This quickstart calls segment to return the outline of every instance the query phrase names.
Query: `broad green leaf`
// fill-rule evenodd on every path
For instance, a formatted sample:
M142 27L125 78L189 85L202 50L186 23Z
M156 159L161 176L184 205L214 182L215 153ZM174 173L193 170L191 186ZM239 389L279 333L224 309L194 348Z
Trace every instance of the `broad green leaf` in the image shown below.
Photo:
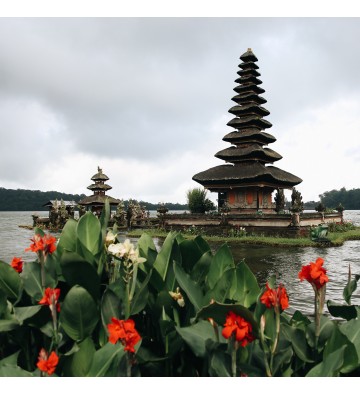
M3 365L17 365L18 355L19 357L20 350L13 354L0 360L0 368Z
M89 371L95 352L95 346L92 339L88 337L81 342L77 344L78 348L78 351L70 355L67 359L64 365L64 375L72 377L85 377Z
M210 358L209 369L209 375L212 377L231 377L231 356L227 353L226 353L222 350L216 350L211 354Z
M131 302L130 311L130 315L134 315L140 313L145 307L148 301L149 290L148 289L148 284L152 274L152 271L150 271L147 276L146 278L135 291L135 294L132 301Z
M184 270L188 273L190 273L198 260L200 259L203 254L197 243L192 240L188 240L186 239L179 244L181 252L182 258L182 266Z
M344 354L347 347L348 346L344 345L332 353L325 359L317 365L310 370L306 375L306 377L338 377L344 362Z
M253 332L256 336L258 331L258 326L255 320L253 315L250 310L243 306L238 304L223 304L215 302L202 308L197 314L195 318L196 320L212 318L218 325L223 326L226 320L227 313L231 311L236 314L242 317L252 325Z
M191 274L190 272L191 279L199 284L203 283L209 270L213 257L210 251L208 251L204 253L196 263L192 269Z
M17 320L21 323L27 319L32 317L39 312L42 307L41 305L37 305L35 306L19 307L15 307L14 309L14 313Z
M20 326L20 324L17 320L13 319L0 319L0 332L7 332L12 330Z
M335 324L333 320L331 320L323 315L320 320L320 330L318 342L318 351L322 350L326 342L330 337L334 328ZM307 327L306 332L306 336L308 343L310 347L315 347L315 324L316 323L312 322Z
M348 373L350 372L359 366L359 362L357 353L354 344L349 340L347 336L340 331L338 326L335 326L331 336L328 340L324 349L323 356L323 360L329 357L329 356L343 345L347 345L346 351L344 354L344 361L343 365L340 370L341 373Z
M35 299L40 300L43 296L44 291L42 286L41 271L41 267L40 263L36 262L29 262L25 264L21 276L23 281L23 285L26 293ZM45 266L44 270L45 276L45 282L44 287L47 288L47 287L54 288L56 287L57 281L50 275Z
M0 366L0 377L36 377L35 373L27 372L29 371L24 370L17 366L4 364L5 365Z
M203 358L206 356L206 340L211 339L216 340L215 335L214 329L211 324L207 321L201 321L189 327L176 327L176 330L179 334L192 350L195 356Z
M207 278L207 283L209 288L212 289L214 288L216 284L222 276L224 272L230 268L234 268L235 267L233 258L228 246L225 244L220 247L220 248L215 254L210 266Z
M182 291L185 292L190 301L194 307L196 311L200 310L202 306L203 295L201 290L197 283L195 283L185 271L178 265L175 262L173 266L176 279Z
M160 252L158 254L156 260L154 264L154 269L158 272L161 277L163 281L165 281L169 264L171 263L171 258L174 241L176 237L176 232L170 232L167 236L164 242Z
M327 303L327 307L330 313L333 317L340 317L349 320L353 319L357 317L357 313L356 308L354 305L341 305L331 301L332 300L328 300Z
M94 255L97 255L100 251L102 242L102 238L101 225L99 219L95 215L90 212L88 212L82 216L79 221L77 227L77 236L82 245L89 251Z
M0 289L0 318L1 318L3 314L7 311L8 304L7 297L6 293Z
M88 377L113 377L118 375L117 372L118 366L122 358L126 357L126 353L121 343L113 344L108 342L105 346L98 350L94 353L91 366L87 374Z
M356 350L359 362L360 360L360 321L357 317L357 319L353 319L340 325L339 324L339 329L348 339L354 346Z
M8 299L14 302L20 297L22 288L22 282L20 277L18 273L8 264L0 260L0 288L6 295Z
M238 303L244 305L245 307L249 307L256 302L260 292L260 288L256 278L244 261L241 261L236 267L235 281L235 285L231 291L230 298L234 300Z
M202 253L203 255L206 252L211 252L211 249L208 243L204 240L202 236L201 237L200 235L195 237L194 241L198 246Z
M283 372L284 372L289 368L293 354L293 352L291 348L289 343L288 342L285 346L281 347L279 343L277 350L274 357L272 374L278 376L283 376Z
M75 284L67 294L61 306L60 318L60 322L67 335L74 340L80 341L91 335L98 321L98 310L96 304L90 294L83 288Z
M70 287L75 285L79 285L87 290L94 299L95 300L99 299L100 295L100 279L94 266L89 263L76 253L72 252L64 251L60 262L63 275Z
M69 219L68 219L61 233L57 246L57 250L61 254L64 250L68 251L72 251L74 252L76 251L77 225L77 221L71 218Z
M293 348L298 358L305 362L309 363L314 362L311 354L311 350L308 345L306 339L305 333L302 329L283 324L281 327L282 332L285 334L286 338L290 341Z
M355 275L355 279L351 279L351 275L350 264L349 266L349 272L348 281L343 291L343 296L345 301L349 306L351 303L351 299L352 295L357 288L357 283L360 278L360 275Z
M203 304L209 303L213 300L220 303L224 303L226 299L229 299L229 294L233 281L235 274L235 269L230 267L222 273L221 276L211 289L207 292L203 300Z
M108 288L104 293L102 298L101 305L101 312L102 324L107 331L107 325L111 322L111 318L115 317L116 318L122 318L123 311L122 306L122 301L112 290Z
M146 258L147 258L149 250L156 251L156 247L150 235L145 232L143 232L137 243L137 246L140 252L141 249L144 255L141 255Z

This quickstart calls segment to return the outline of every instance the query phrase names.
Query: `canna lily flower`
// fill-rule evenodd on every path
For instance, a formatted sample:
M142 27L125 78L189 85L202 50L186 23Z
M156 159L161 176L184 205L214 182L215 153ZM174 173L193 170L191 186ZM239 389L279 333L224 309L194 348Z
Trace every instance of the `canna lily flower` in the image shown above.
M60 289L58 288L53 289L49 288L47 288L46 287L43 298L37 303L44 305L49 305L50 310L53 312L53 310L59 312L60 312L60 305L58 301L60 294Z
M255 338L252 333L252 327L250 323L240 316L237 315L231 311L229 311L226 317L226 319L222 333L223 337L227 339L231 337L234 332L235 334L235 339L241 346L245 347L248 343L252 342Z
M37 366L41 371L47 373L48 375L52 375L54 373L59 360L59 358L56 353L53 350L49 356L48 354L44 348L43 347L40 351L38 359Z
M24 261L19 257L14 257L12 260L10 265L19 273L21 273L23 269L23 265Z
M142 339L135 328L135 323L132 319L124 320L120 320L114 317L110 320L113 322L107 325L109 333L109 342L115 344L119 339L124 346L124 350L135 354L135 350L134 346Z
M289 305L288 301L289 303L287 292L285 287L284 287L280 284L276 290L269 287L268 283L266 283L266 290L263 294L260 299L261 302L266 305L267 309L272 307L276 308L280 306L282 310L285 310Z
M318 290L324 286L329 280L326 274L326 270L322 267L324 260L320 257L314 262L310 262L310 264L302 267L301 271L298 274L300 281L306 280L314 287Z
M46 254L52 254L56 249L56 238L50 235L51 234L45 235L43 237L38 234L35 234L34 238L31 239L32 243L29 247L24 250L27 251L31 251L37 253L38 251L42 251Z
M112 244L116 241L116 236L118 236L111 231L108 231L108 232L105 239L105 244L108 246Z

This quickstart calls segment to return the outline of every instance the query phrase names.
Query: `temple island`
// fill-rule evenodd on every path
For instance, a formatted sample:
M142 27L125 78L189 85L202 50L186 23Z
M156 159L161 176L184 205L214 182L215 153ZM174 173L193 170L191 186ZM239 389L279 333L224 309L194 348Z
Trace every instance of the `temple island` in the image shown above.
M211 215L165 215L164 224L166 228L176 229L185 226L197 226L214 234L222 234L232 228L243 227L252 232L266 234L279 234L288 236L308 234L311 226L315 226L325 223L341 220L341 213L326 214L322 213L303 213L302 200L300 192L294 189L303 179L272 165L282 159L281 155L267 146L276 141L276 137L264 131L272 127L271 123L263 118L271 113L261 105L267 102L261 95L266 91L260 87L262 83L260 79L259 66L255 63L259 60L250 48L240 57L238 77L235 81L238 85L234 89L236 95L231 99L237 104L228 110L235 116L227 125L234 129L222 138L232 146L215 153L215 157L225 161L225 163L198 173L192 179L211 192L218 193L218 213ZM292 199L290 211L286 213L284 209L285 204L284 189L292 190Z

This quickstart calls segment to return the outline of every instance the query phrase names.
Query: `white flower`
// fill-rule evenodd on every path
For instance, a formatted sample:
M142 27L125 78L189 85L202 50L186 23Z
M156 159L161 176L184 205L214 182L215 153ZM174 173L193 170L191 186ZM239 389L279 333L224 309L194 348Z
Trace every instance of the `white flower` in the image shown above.
M105 239L105 244L108 245L109 245L115 242L116 240L116 233L115 235L112 231L108 231L108 232Z
M122 247L120 243L116 244L110 244L108 247L108 252L115 256L120 257L120 254L122 250Z
M176 292L169 291L170 296L177 302L180 307L184 307L185 306L185 302L183 297L181 293L180 292L179 287L177 287Z

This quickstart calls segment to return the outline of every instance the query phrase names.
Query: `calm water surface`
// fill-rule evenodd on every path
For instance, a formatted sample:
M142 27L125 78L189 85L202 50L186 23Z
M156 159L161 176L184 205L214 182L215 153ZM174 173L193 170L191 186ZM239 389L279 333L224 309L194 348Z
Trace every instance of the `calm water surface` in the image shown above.
M288 290L291 305L289 313L297 309L308 314L313 312L313 290L309 283L299 281L297 275L302 266L321 257L325 260L325 265L330 280L327 286L327 299L343 304L342 292L347 280L348 268L350 264L353 274L360 274L360 241L347 241L342 247L320 248L307 247L301 248L271 247L263 246L231 246L231 250L236 261L243 259L258 278L259 283L263 285L269 276L275 274L278 282L282 282ZM10 262L14 256L20 256L25 260L34 260L34 253L24 251L30 244L30 239L33 235L33 231L18 227L21 225L32 225L32 212L0 212L0 260ZM351 220L355 225L360 226L360 211L344 211L345 220ZM360 286L351 299L353 304L360 304ZM47 212L37 214L41 216L46 216Z

